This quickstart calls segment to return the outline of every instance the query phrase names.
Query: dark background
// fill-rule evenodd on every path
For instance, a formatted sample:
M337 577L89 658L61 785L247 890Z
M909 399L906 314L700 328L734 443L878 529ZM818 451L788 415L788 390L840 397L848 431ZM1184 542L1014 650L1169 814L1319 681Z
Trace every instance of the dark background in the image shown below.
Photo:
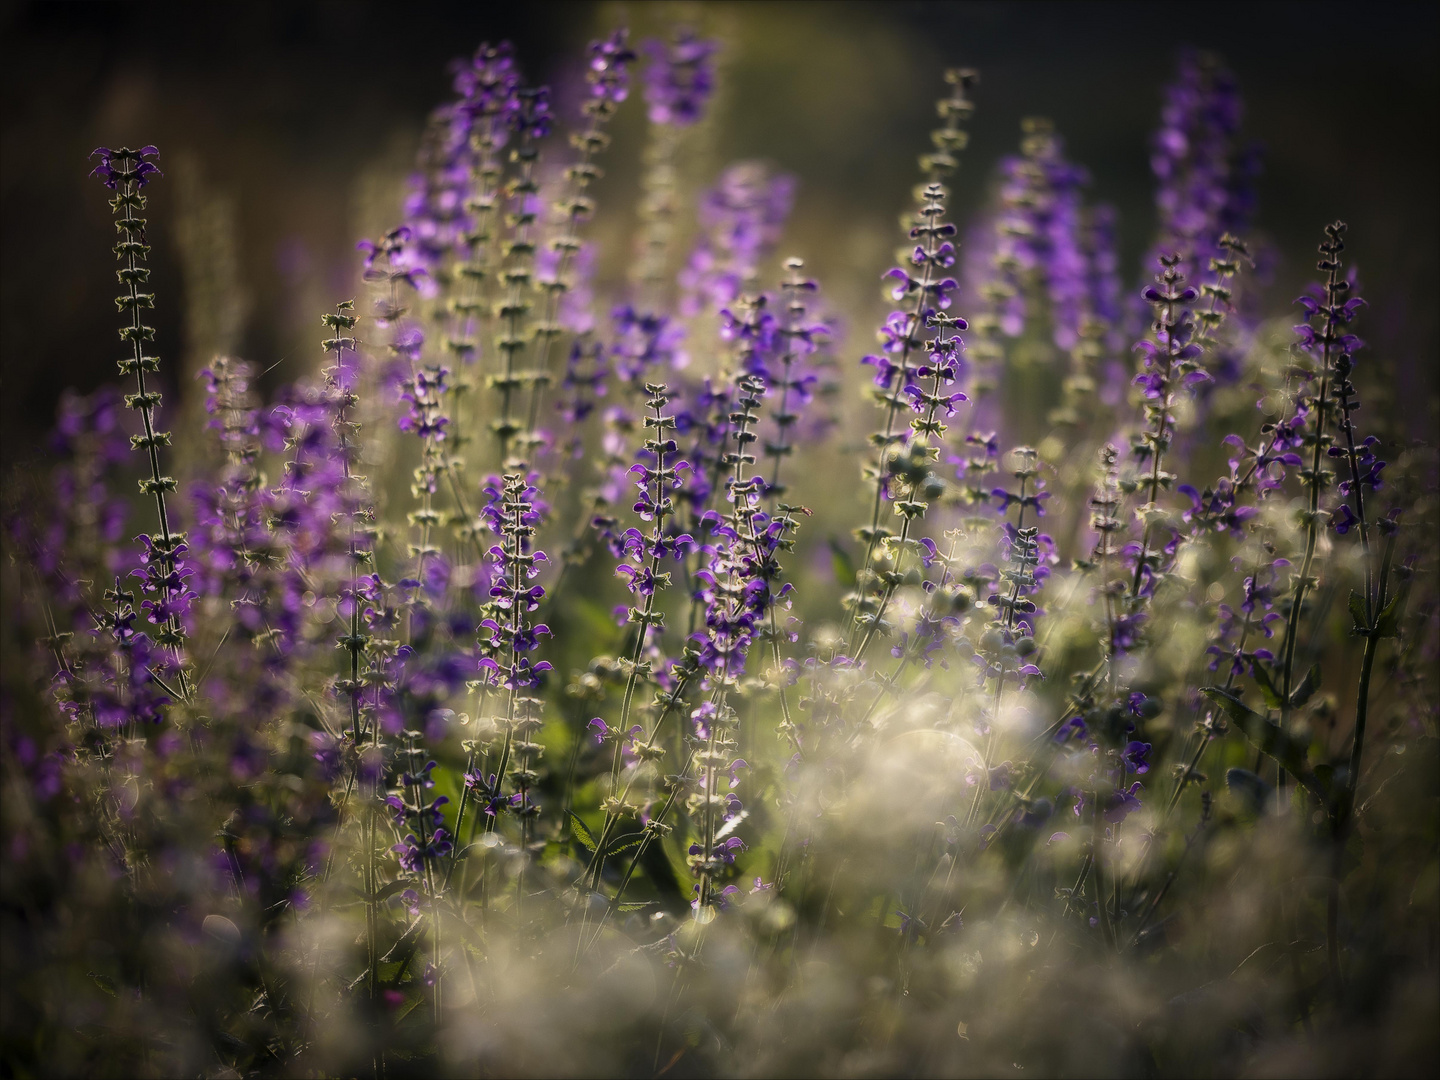
M1437 60L1434 4L968 4L888 3L614 4L346 3L288 0L282 3L29 3L4 7L0 68L4 99L0 186L0 448L12 465L38 442L64 386L86 390L115 377L116 345L108 193L87 177L87 153L98 145L158 143L167 177L150 188L160 353L174 371L197 367L208 341L203 322L185 321L186 291L174 229L178 193L233 215L237 247L232 347L283 381L313 364L319 310L355 291L353 241L374 227L413 153L426 112L449 94L446 64L486 40L510 39L535 78L560 78L591 36L626 21L643 34L676 17L725 35L731 44L709 160L766 156L801 178L791 242L857 317L881 312L873 284L896 240L895 216L907 202L945 65L968 64L982 69L972 144L953 201L960 216L980 206L996 159L1014 148L1021 116L1048 114L1094 178L1093 196L1118 205L1127 285L1137 281L1154 220L1148 142L1180 46L1218 50L1239 77L1248 107L1245 134L1265 145L1258 225L1279 256L1271 308L1289 301L1307 277L1322 223L1345 218L1370 307L1362 332L1402 382L1395 397L1416 435L1432 430L1437 361ZM600 215L616 233L633 217L633 193L605 203L632 175L641 126L637 108L619 125ZM857 325L845 355L864 352L870 332Z

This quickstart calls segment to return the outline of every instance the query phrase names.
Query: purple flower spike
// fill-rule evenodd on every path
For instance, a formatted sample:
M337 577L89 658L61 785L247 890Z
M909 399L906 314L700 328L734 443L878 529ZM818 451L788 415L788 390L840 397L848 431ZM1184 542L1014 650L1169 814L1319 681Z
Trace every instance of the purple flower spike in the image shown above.
M694 124L702 118L714 88L714 54L718 49L718 41L697 38L691 30L681 29L669 43L649 38L641 47L649 59L644 78L649 120L653 123L684 127Z
M158 156L159 150L151 144L137 150L122 147L114 150L100 146L89 155L101 159L90 175L99 176L106 187L114 191L133 183L135 190L146 186L153 177L163 175L157 165L146 159Z
M1254 181L1259 169L1256 149L1237 145L1243 107L1235 77L1213 56L1186 50L1180 57L1177 79L1167 90L1159 129L1154 136L1151 166L1158 183L1156 198L1160 221L1159 249L1181 252L1184 270L1192 277L1204 270L1209 259L1226 257L1218 241L1225 233L1241 233L1248 228L1255 209Z
M1127 745L1123 754L1126 772L1130 773L1143 774L1149 771L1148 757L1151 749L1151 744L1137 741L1131 741Z
M717 310L736 301L753 282L761 264L777 242L793 204L795 179L787 174L772 175L768 167L758 162L744 162L728 167L716 185L702 199L699 213L700 237L679 279L682 290L680 311L690 317L704 310Z
M628 30L618 28L609 37L591 43L589 50L590 59L586 76L591 100L601 107L608 109L620 104L628 97L629 87L628 64L637 57L628 45Z
M1142 790L1142 784L1136 780L1128 789L1118 788L1106 796L1103 809L1104 820L1112 825L1122 823L1127 816L1141 808L1141 803L1137 793Z

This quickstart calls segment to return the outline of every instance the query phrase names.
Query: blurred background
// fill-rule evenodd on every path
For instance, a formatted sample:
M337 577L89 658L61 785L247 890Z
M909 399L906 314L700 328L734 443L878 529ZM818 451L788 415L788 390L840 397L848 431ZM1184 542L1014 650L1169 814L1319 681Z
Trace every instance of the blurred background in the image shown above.
M734 158L767 158L801 182L783 254L802 254L851 323L845 361L868 351L872 324L885 314L876 281L889 262L947 65L979 67L978 109L952 205L960 221L982 209L997 160L1015 150L1022 116L1049 116L1093 179L1089 198L1116 205L1126 286L1138 284L1154 221L1148 141L1180 46L1217 50L1238 76L1247 107L1244 135L1264 146L1258 231L1276 253L1268 309L1284 307L1313 272L1313 250L1324 222L1344 218L1370 307L1361 331L1401 381L1394 398L1414 435L1434 435L1437 358L1437 9L1422 4L1209 4L1203 5L942 3L385 3L288 0L280 3L9 3L0 19L3 149L0 159L0 313L0 450L13 466L37 446L63 387L87 390L116 378L110 209L85 157L96 145L159 145L166 178L150 189L159 346L175 390L194 401L193 373L217 351L234 352L268 369L268 386L294 379L317 364L318 312L358 292L356 240L393 225L427 112L449 94L448 62L487 40L511 39L530 78L556 83L562 100L586 41L614 25L629 24L638 36L684 21L727 41L703 182ZM638 106L617 122L595 235L612 252L600 278L621 279L634 205L607 205L607 194L633 183L644 131Z

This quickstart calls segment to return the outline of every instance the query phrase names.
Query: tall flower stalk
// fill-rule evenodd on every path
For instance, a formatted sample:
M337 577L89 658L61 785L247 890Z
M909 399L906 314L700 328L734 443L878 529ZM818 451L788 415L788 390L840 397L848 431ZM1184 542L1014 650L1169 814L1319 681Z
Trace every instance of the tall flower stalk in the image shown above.
M1219 238L1230 233L1242 233L1248 228L1255 204L1253 185L1258 163L1255 148L1239 146L1239 132L1244 110L1236 78L1215 55L1186 50L1180 56L1176 80L1167 87L1160 126L1153 137L1151 167L1157 182L1156 205L1159 217L1158 249L1183 252L1182 272L1194 279L1211 258L1227 257Z
M503 743L496 772L489 778L486 831L494 830L501 810L510 807L521 821L522 851L527 853L539 807L530 796L538 776L533 767L542 747L532 738L542 725L542 700L533 695L541 676L553 666L547 661L533 661L529 655L539 647L539 639L550 634L549 626L530 619L545 594L541 585L530 585L548 558L533 543L540 516L536 505L537 489L522 475L509 473L489 483L482 515L497 543L489 549L493 568L490 592L493 615L482 620L481 656L478 662L484 682L494 691L503 691L506 711L502 719ZM517 884L517 898L523 895L523 860ZM516 791L508 799L503 793L504 784L512 782Z
M603 174L593 160L611 141L603 129L629 95L629 64L636 58L628 43L628 32L622 29L590 45L586 80L589 93L582 109L588 121L584 131L571 136L579 158L566 168L564 190L555 207L560 219L560 232L550 243L553 264L538 281L546 294L543 314L535 330L537 341L535 367L531 380L527 430L534 445L544 389L550 380L549 357L553 342L565 331L558 318L562 297L576 284L570 278L572 264L583 246L578 228L594 211L594 202L587 194L592 182Z
M681 28L669 42L651 38L641 45L648 61L644 74L644 92L650 129L642 181L643 194L639 209L642 224L637 243L637 257L632 264L632 279L638 291L638 305L643 312L657 313L666 307L666 279L674 245L679 202L676 157L683 135L703 118L714 87L714 56L719 43L698 37L692 30Z
M946 315L957 282L944 274L954 263L953 226L943 220L945 191L939 184L927 185L919 222L910 232L920 242L910 256L919 278L898 267L886 276L900 279L892 294L895 300L912 297L916 306L910 314L896 313L890 316L898 346L899 364L882 357L866 358L878 367L876 383L886 407L886 430L872 439L882 450L876 465L876 494L867 544L865 567L857 578L862 589L869 585L878 595L857 597L848 653L853 660L860 660L876 632L884 627L885 610L903 576L896 569L878 570L872 566L879 545L903 555L917 541L912 532L944 485L934 473L946 427L939 415L951 416L967 395L953 386L960 377L960 340L957 333L969 326L964 319ZM909 362L922 326L938 328L936 338L926 343L927 359L913 365ZM879 510L887 498L903 521L898 534L879 524ZM906 405L914 414L908 435L895 430L897 411Z
M466 494L465 468L473 441L474 414L480 397L475 391L476 375L465 376L491 358L480 356L481 342L489 340L493 316L491 300L500 259L500 218L501 186L505 169L501 155L511 136L514 119L520 109L519 76L508 42L495 46L484 44L457 73L455 86L462 96L457 110L467 119L469 150L469 184L464 206L468 228L463 238L465 254L455 271L459 279L450 302L445 347L460 368L450 390L452 422L448 437L453 452L444 461L456 510L454 525L461 550L483 563L483 552L478 525Z
M101 160L92 172L116 195L109 201L122 239L113 248L122 265L116 276L125 291L116 300L117 309L129 319L119 331L121 339L131 346L131 355L119 362L121 374L136 377L136 393L125 396L126 406L140 413L144 434L131 437L131 448L145 452L151 475L140 483L140 489L155 500L159 534L141 536L145 549L142 577L147 598L142 604L149 621L156 626L155 641L170 651L179 697L190 698L184 643L187 632L183 621L194 595L185 581L192 573L181 560L186 548L184 535L173 529L165 495L176 491L176 480L161 473L160 449L170 445L172 435L156 428L156 413L162 395L147 384L146 374L159 374L159 358L144 352L146 344L154 341L155 329L144 322L144 312L154 307L154 294L140 291L149 281L146 219L138 216L148 201L142 190L161 170L149 159L159 156L154 145L138 149L100 147L91 154Z
M745 670L748 651L768 604L769 585L761 572L767 555L756 531L763 480L750 474L756 460L753 451L760 416L758 410L767 390L763 377L744 370L736 376L730 439L734 445L722 458L730 470L725 493L731 510L724 517L711 513L707 553L712 552L711 569L698 571L698 593L705 605L705 628L698 661L704 673L701 685L711 696L691 713L696 789L688 800L692 818L698 820L699 836L689 849L689 866L698 879L694 908L698 922L709 921L722 894L717 879L723 867L734 863L735 852L744 846L739 837L727 836L743 808L733 792L723 795L716 790L720 775L728 770L735 787L738 769L749 765L734 756L738 746L739 717L729 699ZM764 529L774 543L775 526Z
M1304 434L1311 453L1309 468L1300 474L1307 491L1307 506L1302 519L1305 539L1303 553L1288 613L1285 644L1280 670L1281 728L1289 726L1297 644L1306 595L1311 586L1318 540L1324 519L1320 503L1330 475L1321 467L1332 438L1328 431L1327 417L1340 402L1331 402L1339 357L1345 354L1347 382L1351 344L1343 330L1362 303L1358 298L1346 299L1349 283L1341 277L1344 223L1326 226L1326 238L1320 246L1319 270L1325 275L1323 304L1306 303L1307 320L1301 329L1301 345L1309 351L1318 367L1319 387L1307 404L1306 417L1314 416L1314 426ZM1352 495L1360 512L1355 518L1365 549L1365 621L1368 626L1373 617L1373 597L1368 539L1360 484L1354 483ZM1318 335L1311 327L1309 319L1318 313L1324 320ZM1349 452L1354 446L1347 408L1345 418ZM1358 464L1352 456L1351 462L1358 469Z
M1295 644L1323 512L1318 508L1328 472L1321 469L1321 452L1348 467L1348 478L1338 483L1340 501L1327 517L1336 534L1357 533L1361 544L1363 590L1351 593L1348 605L1353 633L1365 639L1356 691L1354 728L1346 768L1330 808L1334 850L1327 906L1327 947L1330 976L1338 989L1343 983L1340 949L1340 894L1345 846L1351 831L1367 733L1373 671L1380 641L1396 635L1404 589L1392 596L1391 579L1398 527L1398 511L1372 523L1367 513L1365 491L1382 488L1381 472L1387 465L1377 454L1378 438L1358 440L1353 416L1361 404L1353 381L1354 355L1364 344L1348 327L1365 304L1342 274L1345 224L1339 221L1326 226L1317 267L1325 276L1319 295L1300 297L1306 320L1296 328L1300 351L1310 356L1320 367L1320 396L1313 402L1316 419L1310 472L1302 474L1310 490L1305 552L1287 625L1287 637L1281 679L1281 728L1286 728L1292 708ZM1377 567L1370 539L1372 526L1385 536L1384 551ZM1326 417L1332 407L1340 440L1326 436Z
M902 268L891 269L885 276L897 282L890 294L894 300L910 300L907 310L892 312L880 332L886 356L868 356L864 362L877 367L875 395L886 416L881 430L870 437L877 456L865 475L875 488L868 526L857 532L866 549L857 574L858 590L850 601L852 609L848 653L854 656L862 635L867 638L878 621L876 613L881 605L873 593L879 580L872 566L881 543L894 534L881 524L882 508L889 494L891 468L905 435L896 427L907 406L905 389L912 381L911 356L918 346L926 314L949 307L948 295L957 283L945 273L954 262L954 226L943 221L945 191L939 182L958 168L958 156L969 140L960 125L972 116L974 107L967 95L979 77L970 69L951 69L944 74L952 92L936 104L943 125L931 133L935 151L920 158L921 170L927 180L908 236L917 243L910 260L919 278Z
M1011 473L1018 486L1014 491L996 487L991 494L999 503L1002 520L1014 506L1018 512L1014 526L1004 519L1000 529L1007 566L999 572L1000 587L985 601L994 614L980 640L974 658L981 669L981 687L987 689L993 679L993 699L976 728L982 740L980 767L965 824L970 826L976 818L985 791L1008 786L1008 769L999 773L992 767L995 725L1000 721L1004 690L1010 682L1023 688L1030 679L1041 676L1034 626L1039 609L1032 597L1043 586L1049 574L1048 557L1054 547L1049 537L1041 534L1038 525L1026 525L1027 511L1037 518L1044 516L1044 502L1050 497L1041 478L1037 450L1023 446L1011 451Z
M489 376L486 383L499 394L499 416L489 424L496 439L497 461L502 470L524 470L525 459L513 457L517 446L528 457L534 445L519 446L519 440L526 430L514 414L518 394L534 380L535 373L519 366L530 343L528 324L536 282L534 275L538 225L541 215L537 169L540 141L549 134L552 122L548 87L518 91L519 106L513 118L514 142L509 154L518 171L505 185L504 198L507 208L504 218L507 238L502 245L504 263L497 276L503 293L495 307L497 327L495 349L503 357L501 373Z
M649 527L646 533L632 526L617 539L625 560L615 568L635 600L626 615L634 629L634 643L620 667L625 679L618 723L612 730L600 717L589 722L598 742L613 742L609 795L602 804L606 817L581 884L588 890L597 890L619 819L637 814L638 809L627 801L638 771L622 786L622 765L629 754L637 767L662 759L665 750L657 745L664 723L673 712L688 676L667 696L673 700L655 702L656 720L649 730L630 724L642 684L652 678L652 663L645 660L664 628L664 613L658 606L664 590L671 584L671 573L661 569L667 559L679 562L696 542L689 534L677 534L667 522L679 512L673 496L690 464L678 458L673 419L666 411L670 399L665 384L647 383L645 437L636 463L628 470L637 492L633 510Z

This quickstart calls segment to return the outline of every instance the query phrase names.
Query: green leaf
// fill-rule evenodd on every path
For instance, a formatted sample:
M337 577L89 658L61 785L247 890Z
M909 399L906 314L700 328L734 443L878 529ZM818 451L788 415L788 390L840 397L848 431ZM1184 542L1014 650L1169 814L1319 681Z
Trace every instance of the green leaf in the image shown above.
M1399 623L1403 613L1404 603L1408 590L1402 589L1381 613L1376 622L1375 633L1379 638L1394 637L1398 633Z
M593 835L585 824L573 811L568 811L575 833L575 838L589 851L593 853L596 849L597 843Z
M622 903L618 907L618 911L625 913L644 911L658 906L657 901L645 901L641 902Z
M831 554L832 570L835 576L837 583L846 588L852 588L856 583L857 577L855 567L851 558L836 538L832 536L828 541Z
M1290 699L1291 708L1301 708L1313 695L1320 685L1320 666L1318 663L1311 666L1301 683L1292 693Z
M1367 618L1365 598L1358 593L1352 590L1348 602L1348 609L1352 617L1353 622L1352 633L1363 635L1368 633L1370 629Z
M406 965L402 961L396 960L381 963L377 965L376 973L380 984L389 984L399 978Z
M1254 663L1253 668L1255 680L1260 690L1268 708L1275 709L1281 708L1283 704L1283 697L1275 687L1269 674L1261 663Z
M1201 692L1213 699L1225 712L1232 720L1243 727L1247 721L1253 718L1259 718L1238 697L1218 687L1203 687Z
M375 897L377 904L408 887L411 883L405 879L390 882L378 890Z
M374 896L375 903L381 902L412 884L408 879L401 879L388 883L380 888ZM357 897L362 902L369 902L372 897L362 888L351 885L346 885L345 890Z
M1218 687L1205 687L1202 692L1217 702L1251 743L1275 760L1301 784L1328 806L1330 799L1329 790L1312 769L1308 760L1307 747L1272 722L1251 710L1236 696Z
M615 838L608 846L605 853L607 858L636 847L644 838L646 834L642 831L640 832L628 833Z

